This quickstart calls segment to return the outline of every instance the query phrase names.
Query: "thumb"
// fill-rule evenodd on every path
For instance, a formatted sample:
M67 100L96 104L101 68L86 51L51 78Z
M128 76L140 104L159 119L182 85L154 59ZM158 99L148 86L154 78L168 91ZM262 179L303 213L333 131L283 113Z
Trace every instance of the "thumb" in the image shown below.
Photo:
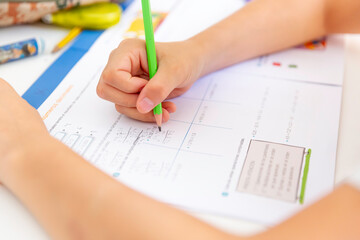
M166 71L159 68L159 69L153 78L149 80L149 81L145 86L140 93L136 104L137 108L140 113L147 113L151 111L154 107L166 99L169 95L177 86L178 82L175 76L170 71Z

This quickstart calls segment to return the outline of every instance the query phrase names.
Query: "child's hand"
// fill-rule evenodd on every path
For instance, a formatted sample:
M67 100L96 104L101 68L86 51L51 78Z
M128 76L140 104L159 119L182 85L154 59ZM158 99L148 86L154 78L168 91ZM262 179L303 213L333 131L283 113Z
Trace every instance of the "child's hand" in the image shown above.
M191 45L189 41L170 43L157 43L156 47L158 63L158 70L155 76L149 82L146 48L144 40L131 39L122 41L118 48L111 53L108 63L103 72L97 88L97 94L102 98L115 103L117 111L130 117L139 120L149 122L154 122L155 120L151 110L162 101L163 112L163 122L169 121L169 114L176 110L175 104L171 102L163 102L166 99L170 99L178 96L186 92L199 77L202 69L201 57L200 54L196 54L197 49Z

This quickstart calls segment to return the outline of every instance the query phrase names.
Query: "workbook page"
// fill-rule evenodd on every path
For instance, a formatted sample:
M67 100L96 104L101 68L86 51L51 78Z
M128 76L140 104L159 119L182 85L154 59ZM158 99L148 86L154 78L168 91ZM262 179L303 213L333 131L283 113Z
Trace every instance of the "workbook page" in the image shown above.
M271 76L279 78L300 81L306 81L332 85L342 85L342 81L344 72L344 40L342 36L334 35L320 39L314 40L281 52L263 56L244 62L239 69L244 72L264 76Z
M92 48L77 64L45 102L38 109L51 135L63 142L95 166L121 182L141 192L161 201L186 210L212 213L250 220L269 225L278 223L332 190L333 184L342 87L342 78L336 80L341 84L325 84L315 81L289 79L271 74L256 74L244 71L243 63L211 74L198 80L188 92L173 100L177 106L177 113L171 114L169 122L164 123L160 133L155 124L136 121L116 112L114 104L101 99L96 94L96 87L102 71L108 59L108 54L124 37L136 15L137 8L130 8L128 14L124 15L122 25L109 30L98 40ZM331 61L326 61L328 69L337 69L338 65ZM326 77L325 73L314 70L314 75ZM335 43L328 49L343 47Z

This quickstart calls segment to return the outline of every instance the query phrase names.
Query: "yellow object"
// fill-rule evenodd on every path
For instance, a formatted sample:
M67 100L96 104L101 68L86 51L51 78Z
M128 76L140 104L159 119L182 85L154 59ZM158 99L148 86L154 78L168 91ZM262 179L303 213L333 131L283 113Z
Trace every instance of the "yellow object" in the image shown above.
M142 12L138 12L136 19L131 23L131 25L124 35L125 38L144 38L145 34L144 28L144 24L143 19ZM154 32L157 28L163 21L166 18L167 14L168 13L160 12L152 12L152 20Z
M121 14L121 10L120 6L114 3L105 2L101 3L96 3L91 5L83 6L76 7L69 10L62 10L52 14L47 15L41 19L47 23L51 23L68 28L79 27L84 29L88 29L99 30L108 28L118 23L120 19Z
M75 27L69 32L67 36L62 39L55 47L52 51L52 53L54 53L58 51L64 47L66 45L80 34L82 30L80 27Z

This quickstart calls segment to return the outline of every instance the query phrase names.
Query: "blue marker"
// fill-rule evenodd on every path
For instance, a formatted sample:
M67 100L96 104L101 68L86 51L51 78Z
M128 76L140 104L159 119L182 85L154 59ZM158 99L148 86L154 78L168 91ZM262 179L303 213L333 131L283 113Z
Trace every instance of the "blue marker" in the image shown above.
M31 38L33 39L30 39L14 43L2 46L0 46L0 64L1 64L18 60L38 55L42 53L44 49L44 43L41 39L35 38Z

